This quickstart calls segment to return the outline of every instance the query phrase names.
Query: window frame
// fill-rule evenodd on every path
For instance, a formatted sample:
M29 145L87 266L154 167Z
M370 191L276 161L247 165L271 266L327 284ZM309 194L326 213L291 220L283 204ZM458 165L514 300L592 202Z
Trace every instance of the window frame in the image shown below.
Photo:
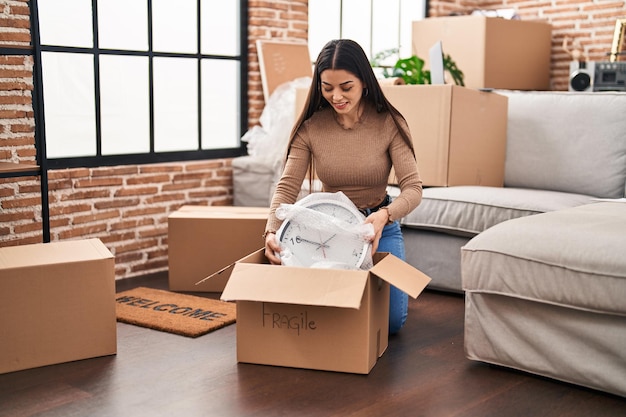
M35 130L35 140L48 169L152 164L157 163L229 158L245 155L246 151L245 143L240 141L238 148L202 149L202 85L199 84L197 93L198 107L198 150L154 152L154 123L152 62L155 57L193 58L197 60L198 79L201 84L202 60L230 60L239 62L239 120L239 127L241 135L248 130L248 7L248 0L238 0L240 9L239 24L239 55L231 56L204 54L199 51L195 53L178 53L154 52L150 43L147 51L135 51L111 49L100 49L97 40L97 0L92 0L94 45L90 48L41 45L39 29L38 0L30 0L31 18L31 43L33 50L33 81L34 85L33 98L33 109L36 117ZM45 105L43 93L42 52L66 52L92 55L94 60L94 82L96 146L96 155L71 157L47 158L45 131ZM102 155L102 128L100 118L99 56L106 55L146 56L149 60L150 116L150 131L149 135L150 151L145 153ZM145 0L148 8L148 39L152 39L152 26L150 22L152 17L152 0ZM202 13L198 12L198 44L200 44L201 29L200 22ZM200 12L201 0L196 0L196 4Z

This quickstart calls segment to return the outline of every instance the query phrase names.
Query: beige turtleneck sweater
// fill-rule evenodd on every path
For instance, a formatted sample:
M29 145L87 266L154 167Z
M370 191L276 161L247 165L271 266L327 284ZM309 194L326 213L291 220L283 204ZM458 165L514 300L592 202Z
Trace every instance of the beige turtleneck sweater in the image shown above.
M301 125L292 143L282 176L277 185L271 204L270 214L265 231L274 232L279 228L282 221L274 216L275 211L282 203L291 204L295 203L307 174L310 158L313 158L317 175L323 185L323 192L343 192L359 209L372 208L380 204L385 197L391 168L393 165L401 192L388 207L390 219L395 220L405 216L421 203L422 185L413 153L400 134L389 112L377 113L373 107L368 106L359 122L350 129L345 129L337 122L332 108L325 108L315 113Z

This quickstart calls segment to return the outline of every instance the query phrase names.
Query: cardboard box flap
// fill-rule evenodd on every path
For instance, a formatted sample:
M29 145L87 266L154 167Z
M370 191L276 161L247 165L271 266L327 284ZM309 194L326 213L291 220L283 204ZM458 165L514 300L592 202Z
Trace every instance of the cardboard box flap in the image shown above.
M227 301L253 301L323 306L360 309L362 296L368 280L368 271L346 271L342 270L292 267L249 263L238 261L234 267L220 299Z
M240 262L247 263L268 264L267 260L264 255L264 247L251 253L231 264L226 266L210 275L195 283L196 286L199 286L209 280L221 279L228 280L232 273L236 264Z
M269 210L261 211L244 211L212 210L203 210L181 209L169 215L169 219L192 219L196 218L213 219L260 219L267 220Z
M399 288L414 298L417 298L431 280L427 275L405 262L391 254L387 253L383 254L376 254L382 257L369 271L389 283Z
M81 240L70 240L55 242L53 244L45 243L41 243L29 245L21 245L3 248L3 250L0 254L0 267L8 269L13 268L30 267L40 265L48 265L88 261L113 258L112 254L100 240L96 238Z

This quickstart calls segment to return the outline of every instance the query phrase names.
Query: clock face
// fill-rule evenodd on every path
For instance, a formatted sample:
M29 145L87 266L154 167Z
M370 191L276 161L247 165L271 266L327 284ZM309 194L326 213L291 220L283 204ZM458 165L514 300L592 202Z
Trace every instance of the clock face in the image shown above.
M340 264L357 268L361 266L369 250L369 243L364 241L359 236L342 231L338 231L336 226L329 222L328 227L318 228L292 219L284 222L277 234L281 246L289 252L289 265L310 267L317 263ZM355 208L334 200L320 200L309 203L305 207L333 217L347 223L357 225L362 223L364 219L363 215Z

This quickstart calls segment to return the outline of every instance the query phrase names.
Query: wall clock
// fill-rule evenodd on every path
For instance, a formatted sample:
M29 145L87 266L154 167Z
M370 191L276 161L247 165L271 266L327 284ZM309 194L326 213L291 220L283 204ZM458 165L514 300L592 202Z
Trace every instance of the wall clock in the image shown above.
M280 255L284 265L309 267L322 266L341 268L360 268L370 252L370 244L364 237L362 225L365 218L351 202L347 203L336 199L315 199L302 204L301 207L311 210L318 214L308 215L306 210L301 211L302 215L297 214L285 220L277 232L276 235L283 250Z

